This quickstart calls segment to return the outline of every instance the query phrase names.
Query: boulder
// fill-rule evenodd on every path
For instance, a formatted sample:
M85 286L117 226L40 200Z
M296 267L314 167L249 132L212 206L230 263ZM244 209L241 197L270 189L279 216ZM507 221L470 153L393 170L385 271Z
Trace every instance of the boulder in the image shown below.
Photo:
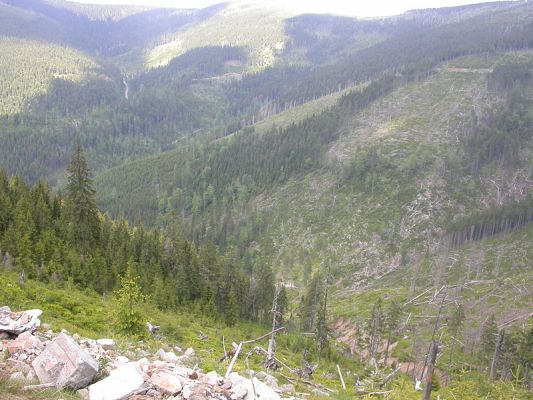
M156 355L160 360L171 363L176 363L180 361L180 358L177 356L172 352L166 352L162 349L159 349Z
M281 392L282 393L286 394L295 393L295 386L292 384L288 383L280 386L279 389Z
M277 379L274 376L270 375L267 374L263 380L264 383L271 388L277 391L278 389L279 391L278 383Z
M42 314L42 310L37 309L20 312L11 312L9 307L2 307L0 310L0 332L2 332L19 335L26 331L33 332L40 326L39 316Z
M126 398L142 386L144 382L144 379L142 374L138 367L137 363L131 362L112 371L108 377L89 386L89 400L118 400L122 398Z
M14 340L7 342L6 346L10 354L18 353L33 350L38 351L42 350L43 346L42 342L38 338L34 336L28 331L21 334Z
M167 372L159 372L152 375L150 379L150 383L159 391L167 395L174 396L181 392L182 388L182 384L180 379L176 376Z
M91 382L98 371L98 366L95 360L86 352L79 347L71 337L64 333L60 333L53 341L49 342L45 349L32 363L32 365L41 383L52 383L59 388L66 388L79 389L85 387Z
M203 376L201 380L201 382L206 384L210 386L218 386L220 382L221 382L223 378L222 378L218 375L216 371L211 371Z
M254 387L257 398L263 400L279 400L280 396L273 390L264 383L253 377L253 381L243 377L236 373L230 373L229 379L232 383L231 394L232 392L232 399L254 400ZM239 397L246 389L247 394L243 397Z

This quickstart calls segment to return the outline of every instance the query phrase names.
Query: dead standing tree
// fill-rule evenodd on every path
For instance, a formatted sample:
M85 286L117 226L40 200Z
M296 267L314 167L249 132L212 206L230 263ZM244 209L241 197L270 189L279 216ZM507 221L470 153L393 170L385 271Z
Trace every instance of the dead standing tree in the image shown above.
M276 331L279 319L280 311L278 307L278 301L281 289L281 285L277 284L273 300L271 314L272 312L272 324L271 331L272 331L268 346L267 355L264 364L265 368L273 369L277 369L277 364L275 360L275 350L276 344L275 339Z
M432 339L431 343L429 355L429 362L427 370L426 379L423 392L422 400L430 400L430 396L432 388L434 370L438 351L438 345L437 341L433 340Z

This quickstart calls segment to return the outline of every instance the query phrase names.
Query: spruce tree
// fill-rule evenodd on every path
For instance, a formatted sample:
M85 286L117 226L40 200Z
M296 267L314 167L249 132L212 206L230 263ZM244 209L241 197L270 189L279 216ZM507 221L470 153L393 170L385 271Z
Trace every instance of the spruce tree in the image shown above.
M93 246L98 237L99 229L100 224L95 199L92 176L87 164L81 143L78 139L76 143L73 155L67 170L68 176L66 203L67 215L67 225L70 238L74 243L80 247L85 256L87 252L87 249Z
M498 333L498 329L494 315L492 314L484 324L480 339L479 359L483 365L488 366L492 357L496 343L496 338Z
M228 326L232 326L236 323L238 315L237 316L238 310L238 306L235 291L232 286L229 292L225 309L224 318L225 316L225 322Z

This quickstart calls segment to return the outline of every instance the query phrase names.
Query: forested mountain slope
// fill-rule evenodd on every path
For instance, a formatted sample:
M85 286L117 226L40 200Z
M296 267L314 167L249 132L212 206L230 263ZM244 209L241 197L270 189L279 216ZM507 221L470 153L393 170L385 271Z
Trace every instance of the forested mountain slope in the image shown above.
M399 16L367 20L327 15L300 15L278 8L228 2L196 11L78 5L58 0L0 0L0 170L0 244L11 279L23 269L28 277L52 285L86 287L102 296L116 289L122 276L138 275L141 289L150 293L155 307L171 311L193 306L231 324L238 318L269 325L277 286L286 288L283 313L288 331L317 335L313 338L285 340L292 351L337 361L342 354L355 363L395 366L397 362L418 365L436 334L442 345L439 379L466 371L483 374L489 370L497 329L512 327L499 368L502 379L515 375L528 385L530 360L520 354L528 339L526 322L532 305L533 137L533 9L530 1L502 2L408 12ZM72 208L68 208L72 170L66 174L70 151L76 140L86 151L88 168L94 172L98 223L89 245L73 236ZM338 340L332 352L327 351L328 327Z

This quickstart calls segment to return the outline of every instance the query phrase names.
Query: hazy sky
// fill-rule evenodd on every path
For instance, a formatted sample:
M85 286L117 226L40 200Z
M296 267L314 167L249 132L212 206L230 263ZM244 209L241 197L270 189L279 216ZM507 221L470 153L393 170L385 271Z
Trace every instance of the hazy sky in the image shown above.
M414 9L453 6L465 4L480 3L488 0L473 0L469 1L459 0L258 0L241 0L241 2L250 3L260 3L269 4L292 8L299 12L325 13L338 14L367 17L374 16L395 15L411 9ZM127 4L165 7L188 8L201 8L213 4L222 2L225 0L108 0L68 0L83 3L108 4Z

